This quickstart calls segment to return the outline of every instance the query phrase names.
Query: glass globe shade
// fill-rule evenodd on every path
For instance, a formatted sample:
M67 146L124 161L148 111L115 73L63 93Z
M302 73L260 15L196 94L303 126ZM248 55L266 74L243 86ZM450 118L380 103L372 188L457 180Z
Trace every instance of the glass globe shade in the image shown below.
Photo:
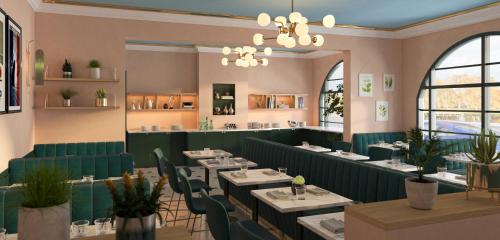
M326 15L323 19L323 26L328 28L332 28L335 24L335 17L332 15Z
M228 64L228 58L222 58L221 63L223 66L227 66Z
M225 55L229 55L231 53L231 49L229 47L225 47L222 49L222 53Z
M286 40L285 47L288 48L292 48L296 46L296 40L292 37L288 37L287 42Z
M252 59L250 62L250 66L254 67L258 65L258 63L257 59Z
M251 47L249 46L243 46L242 50L244 51L242 52L249 53L251 51Z
M236 52L241 53L242 52L242 48L240 47L238 47L234 49Z
M290 22L294 23L298 23L301 20L302 16L300 12L292 12L291 14L290 12L289 18Z
M257 50L254 46L253 48L252 46L251 51L252 54L257 52Z
M306 17L302 17L299 23L302 23L307 24L308 23L308 19Z
M263 34L257 33L255 35L254 33L253 39L253 43L258 46L262 45L264 42Z
M299 36L307 35L309 31L308 25L304 23L300 23L296 25L295 29L295 33Z
M263 12L258 15L257 20L258 25L262 26L266 26L270 24L271 20L270 16L269 15L269 14Z
M236 67L237 66L241 66L241 65L243 61L241 59L237 59L235 62Z
M279 27L280 26L286 26L287 20L284 16L280 16L276 17L274 21L275 21L275 25Z
M323 45L324 41L324 40L323 36L319 35L315 35L314 38L313 45L319 47Z
M249 62L250 61L253 59L253 55L248 53L246 55L245 53L244 60Z
M262 61L261 65L264 66L268 66L268 59L264 58L260 61Z
M264 50L264 54L267 56L271 55L272 53L272 48L270 47L266 47Z
M305 46L309 45L311 42L311 37L308 35L302 35L304 36L300 36L298 41L300 45Z
M283 45L284 46L286 44L288 36L287 34L279 34L277 38L277 40L276 40L279 45Z
M241 64L241 66L247 68L245 67L249 67L249 65L250 65L248 61L242 61Z

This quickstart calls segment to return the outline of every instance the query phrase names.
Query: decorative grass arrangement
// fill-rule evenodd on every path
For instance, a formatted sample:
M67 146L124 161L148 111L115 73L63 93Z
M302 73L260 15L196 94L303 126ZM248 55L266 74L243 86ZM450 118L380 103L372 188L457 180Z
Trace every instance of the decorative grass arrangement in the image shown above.
M414 128L409 130L407 134L407 138L411 145L409 153L409 158L413 160L418 169L417 171L418 177L417 182L424 183L429 182L423 178L426 163L431 161L434 157L442 155L442 154L445 149L440 139L434 136L426 141L423 136L422 129Z
M68 89L64 89L60 90L60 95L61 95L63 99L67 100L72 98L73 97L77 95L77 92L70 88L66 88Z
M107 93L106 90L101 88L102 89L98 89L96 92L96 97L100 99L106 98L107 97Z
M92 59L89 63L88 67L91 68L99 68L101 67L101 63L97 60L96 59Z
M22 202L22 206L28 208L43 208L61 205L69 201L71 194L70 184L67 181L67 176L58 170L54 168L40 167L28 173L25 178L22 191L24 201Z
M129 218L139 218L142 226L142 218L155 213L163 224L163 220L160 214L160 211L165 211L170 212L169 208L163 207L167 204L159 198L164 194L160 193L167 182L167 176L163 176L153 188L151 194L147 193L144 188L145 180L143 172L139 170L137 181L134 182L130 175L124 172L123 177L124 191L121 195L112 181L107 179L106 184L112 196L113 201L112 216L113 219L117 217L124 218L124 229Z

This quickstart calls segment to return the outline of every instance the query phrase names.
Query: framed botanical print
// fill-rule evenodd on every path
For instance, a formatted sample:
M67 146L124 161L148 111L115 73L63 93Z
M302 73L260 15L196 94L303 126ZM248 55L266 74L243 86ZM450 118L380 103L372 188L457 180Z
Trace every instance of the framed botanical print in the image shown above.
M359 96L362 97L369 97L373 96L373 74L359 74L358 84L359 90L358 88Z
M384 91L394 91L395 77L395 75L393 74L384 74L383 77L384 87Z
M6 92L7 92L7 113L17 112L21 112L22 108L22 30L20 26L12 19L8 18L6 31L7 39L7 76L6 78L7 82L6 86L7 86Z
M7 17L5 13L1 8L0 10L0 114L2 114L6 112L6 72L5 65L6 67L6 33L5 35Z
M388 101L376 101L376 121L388 121L389 115L389 105Z

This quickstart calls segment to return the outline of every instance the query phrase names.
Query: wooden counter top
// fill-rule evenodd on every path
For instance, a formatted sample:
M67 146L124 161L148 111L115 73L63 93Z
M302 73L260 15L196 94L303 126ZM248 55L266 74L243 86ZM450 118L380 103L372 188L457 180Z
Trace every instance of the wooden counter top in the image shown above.
M385 230L392 230L445 222L495 214L500 214L500 205L497 204L497 200L491 199L491 194L487 192L469 192L469 200L466 200L465 192L458 193L439 195L437 202L433 210L417 210L410 207L406 199L347 206L344 213L351 216Z

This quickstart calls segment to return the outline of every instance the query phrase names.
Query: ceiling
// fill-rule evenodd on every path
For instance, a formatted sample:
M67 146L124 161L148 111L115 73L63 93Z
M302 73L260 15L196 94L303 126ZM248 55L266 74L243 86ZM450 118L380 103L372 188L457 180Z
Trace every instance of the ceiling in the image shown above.
M382 29L398 29L450 15L480 8L493 4L498 5L500 1L494 0L295 0L295 9L300 12L311 21L320 21L324 15L334 14L339 25L350 25ZM163 0L45 0L46 2L67 3L119 8L174 12L244 18L254 18L261 12L265 11L273 17L281 15L287 16L291 9L291 0Z

